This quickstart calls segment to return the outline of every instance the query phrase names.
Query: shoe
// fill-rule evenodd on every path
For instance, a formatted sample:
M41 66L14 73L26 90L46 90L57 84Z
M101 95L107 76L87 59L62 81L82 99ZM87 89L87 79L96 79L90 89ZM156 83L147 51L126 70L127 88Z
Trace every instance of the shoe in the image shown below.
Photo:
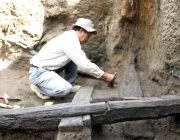
M70 92L76 92L82 87L79 85L74 85L71 90Z
M31 87L31 88L36 94L39 98L44 99L50 99L50 97L48 96L43 95L40 93L38 91L36 86L32 84Z

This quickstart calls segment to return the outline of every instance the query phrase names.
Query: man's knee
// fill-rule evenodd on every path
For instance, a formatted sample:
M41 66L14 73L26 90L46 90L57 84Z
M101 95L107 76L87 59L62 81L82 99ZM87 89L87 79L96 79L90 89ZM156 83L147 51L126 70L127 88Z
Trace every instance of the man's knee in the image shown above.
M65 96L69 94L72 88L72 86L73 85L69 84L64 87L64 91L63 92Z
M72 86L71 84L67 84L65 85L60 89L58 89L55 93L50 95L52 97L65 97L66 96L71 92Z

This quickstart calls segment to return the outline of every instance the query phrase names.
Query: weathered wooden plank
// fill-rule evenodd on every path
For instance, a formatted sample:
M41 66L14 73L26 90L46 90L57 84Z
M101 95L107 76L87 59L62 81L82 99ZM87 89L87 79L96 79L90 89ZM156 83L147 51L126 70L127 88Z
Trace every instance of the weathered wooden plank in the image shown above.
M125 121L141 120L146 119L154 119L168 116L173 115L180 114L180 100L178 99L157 99L155 100L143 100L123 101L116 101L108 102L109 106L109 109L103 114L93 115L92 118L92 123L97 124L97 123L102 124L107 123L113 123Z
M120 93L120 97L142 97L143 95L140 84L140 81L139 83L137 72L136 72L133 64L129 65L127 65L125 70L124 71L124 76L123 80L124 79L121 83Z
M90 115L84 115L83 118L83 126L87 127L91 127L91 119Z
M60 104L49 106L42 106L32 107L21 109L4 109L0 110L0 129L7 130L19 129L38 130L50 130L57 129L60 121L62 117L66 117L79 116L97 113L101 112L102 114L107 108L105 103L86 104L82 103L74 104L76 103L66 103L64 104Z
M82 116L75 116L77 117L72 117L62 118L60 123L58 127L59 127L60 131L67 132L68 131L69 132L80 131L83 127L83 125Z
M121 99L118 97L106 97L102 98L96 98L91 100L90 102L93 103L103 102L112 101L119 101ZM123 100L122 98L121 100Z
M85 102L89 102L91 100L91 96L94 88L93 86L83 86L85 87L81 87L80 89L75 95L72 101L72 103L76 103L81 102L81 103Z
M143 91L142 93L140 82L138 76L138 74L135 69L135 62L134 64L135 57L133 53L131 52L129 52L129 60L126 62L130 62L125 64L125 68L123 76L124 76L123 80L121 84L120 93L120 97L124 98L127 97L142 97L143 95ZM128 122L124 123L124 128L123 126L124 131L124 135L126 135L126 137L136 138L133 136L132 135L136 133L140 137L146 137L144 138L148 137L144 135L140 135L140 130L138 129L134 132L132 128L134 127L139 128L149 128L149 131L148 129L144 129L143 133L145 134L150 133L153 135L154 135L152 130L152 126L149 120L140 120L138 121ZM146 126L148 125L149 127Z
M180 103L180 99L166 99L156 98L158 99L148 100L133 100L117 101L110 101L108 102L110 110L111 109L119 109L124 108L122 109L129 108L142 108L146 107L144 108L153 107L151 108L156 107L166 107L175 105L179 105Z
M160 99L158 97L122 97L121 100L149 100Z
M180 99L180 96L176 95L164 95L159 98L163 99Z
M58 127L60 131L67 132L80 131L83 127L83 117L81 116L74 116L76 117L72 117L62 118L60 123ZM94 89L93 86L84 86L80 88L80 89L75 95L72 101L72 103L89 103L89 101L90 101L93 90ZM90 119L90 116L89 117Z
M71 139L71 136L75 136L76 134L76 139L88 138L86 137L89 136L91 137L91 119L90 115L84 115L82 116L78 116L65 118L61 119L61 121L58 127L60 131L59 130L57 140L68 139ZM86 86L86 85L80 88L80 89L75 95L72 101L72 103L85 103L89 104L94 87L95 86ZM78 131L78 136L77 134ZM68 138L67 137L68 134Z
M119 98L115 97L111 97L107 98L101 98L103 99L97 98L90 101L92 103L104 102L113 101L119 101L122 100L120 101L127 100L149 100L160 99L157 97L123 97ZM165 97L163 97L167 99L169 98ZM175 98L177 97L172 97Z

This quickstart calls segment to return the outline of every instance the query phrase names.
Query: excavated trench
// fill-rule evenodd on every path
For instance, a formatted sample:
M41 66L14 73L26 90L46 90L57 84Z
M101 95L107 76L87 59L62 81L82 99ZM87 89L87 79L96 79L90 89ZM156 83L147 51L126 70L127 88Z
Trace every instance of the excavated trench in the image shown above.
M38 52L44 44L57 35L69 29L72 24L80 17L90 18L95 24L98 34L90 39L82 48L90 59L104 70L112 73L117 72L117 78L118 84L112 89L106 87L106 82L99 80L91 79L92 81L88 84L94 84L94 91L92 97L95 102L111 100L116 100L122 96L134 96L157 97L164 95L180 95L180 59L179 55L180 49L180 40L179 36L180 30L179 18L180 10L180 1L176 0L170 0L166 1L162 0L98 0L67 0L63 1L59 0L28 0L28 2L11 0L0 2L1 19L0 20L0 36L1 40L0 44L0 57L1 55L0 68L0 93L6 93L22 99L22 101L10 100L10 104L14 104L22 106L26 108L28 107L44 105L45 101L38 99L30 89L30 85L27 74L29 67L29 61L32 56L33 49ZM163 119L151 120L148 124L140 122L133 126L128 123L119 123L97 126L92 126L92 136L94 140L117 139L125 140L132 139L144 139L171 140L179 138L179 116L175 117L168 117ZM0 137L7 140L40 139L55 139L56 131L46 132L35 132L20 130L17 131L0 132ZM73 93L66 98L49 100L55 104L69 102L73 99L74 95ZM78 75L77 83L83 85L89 78ZM139 129L138 125L143 126Z

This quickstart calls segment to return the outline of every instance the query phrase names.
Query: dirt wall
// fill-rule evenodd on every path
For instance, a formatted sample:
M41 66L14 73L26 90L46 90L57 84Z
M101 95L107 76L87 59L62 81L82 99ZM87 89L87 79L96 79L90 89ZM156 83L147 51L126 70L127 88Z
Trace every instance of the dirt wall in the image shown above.
M180 58L179 54L180 50L180 41L179 36L180 32L179 25L180 27L179 20L179 16L178 16L180 12L179 7L180 9L180 2L176 0L165 1L161 0L163 1L156 1L156 8L155 21L156 21L155 25L155 29L153 33L154 35L154 40L153 45L151 51L151 63L149 64L151 72L151 79L155 81L161 85L167 85L166 89L163 93L176 94L180 93L179 88L178 88L180 84L179 72L180 62L179 64Z
M137 1L133 0L129 1L124 0L120 0L115 3L110 23L108 27L109 28L108 35L106 39L107 44L106 49L108 57L110 61L108 66L113 67L117 67L123 70L123 63L128 60L122 56L128 56L130 51L132 54L133 52L136 71L139 73L139 77L141 81L142 90L145 96L158 96L162 94L176 94L180 93L178 88L180 83L179 78L179 42L179 19L175 17L179 14L179 1L165 1L141 0ZM155 90L153 87L156 85Z

